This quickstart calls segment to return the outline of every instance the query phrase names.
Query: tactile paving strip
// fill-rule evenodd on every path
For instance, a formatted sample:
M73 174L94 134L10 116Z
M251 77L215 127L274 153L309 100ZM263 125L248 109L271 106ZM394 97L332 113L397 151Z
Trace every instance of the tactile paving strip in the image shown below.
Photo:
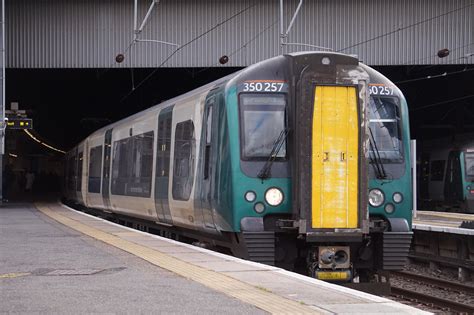
M55 220L71 228L98 240L128 252L149 262L155 265L202 284L212 289L238 299L273 314L320 314L316 311L308 306L263 290L247 284L227 276L183 261L165 254L157 250L146 247L123 239L117 236L102 231L70 218L52 209L54 207L60 208L60 206L52 206L41 204L35 205L41 212Z

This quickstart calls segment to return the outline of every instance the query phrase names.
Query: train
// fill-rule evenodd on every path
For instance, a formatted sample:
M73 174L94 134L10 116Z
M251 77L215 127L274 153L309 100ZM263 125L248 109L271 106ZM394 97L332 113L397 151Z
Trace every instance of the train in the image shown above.
M453 212L474 213L474 133L467 133L463 134L458 134L454 137L445 137L438 139L427 140L422 143L421 170L420 192L421 196L420 204L423 209L432 210Z
M406 261L412 236L412 200L408 113L406 101L401 91L388 79L353 56L331 52L302 52L281 55L260 62L107 126L93 133L65 154L64 200L80 207L107 215L133 219L155 232L168 237L182 237L204 246L215 247L241 258L298 271L318 279L343 283L376 283L389 271L402 269Z

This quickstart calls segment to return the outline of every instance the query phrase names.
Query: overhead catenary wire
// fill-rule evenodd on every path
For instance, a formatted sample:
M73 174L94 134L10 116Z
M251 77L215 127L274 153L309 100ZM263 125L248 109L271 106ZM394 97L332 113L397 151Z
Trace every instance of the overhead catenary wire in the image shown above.
M413 59L405 62L403 65L410 65L414 63L412 62L418 62L423 61L427 59L434 58L440 58L437 56L437 52L429 56L422 57L417 59ZM451 49L451 48L449 49L450 53L457 50L473 45L474 43L469 43L462 46L459 46ZM464 58L466 57L461 57L459 58L455 57L447 60L451 61Z
M398 85L398 84L402 84L410 82L419 81L423 80L434 79L444 77L456 74L464 73L474 71L474 68L465 69L467 68L464 69L459 71L449 72L445 72L441 74L436 75L432 75L419 78L412 79L395 82L394 83Z
M433 107L449 103L455 102L472 98L474 98L474 94L470 94L472 95L469 95L457 98L444 101L430 104L419 107L418 108L410 109L411 112L416 111Z
M404 30L411 28L442 17L458 11L463 10L472 6L474 6L474 4L468 4L468 5L449 11L429 18L424 20L419 21L409 25L403 27L399 27L398 29L379 35L374 37L352 45L337 50L337 52L341 52L354 47L382 38L387 36L392 35Z
M141 81L127 94L120 100L120 104L131 95L148 80L165 64L179 51L194 42L216 29L221 26L228 22L244 13L258 4L253 4L236 13L223 21L220 22L206 31L199 35L195 37L189 41L175 49L168 57L164 59L158 67L157 67L148 75Z
M250 43L254 41L263 34L272 28L277 24L279 20L278 19L274 20L274 21L253 37L238 48L230 53L227 57L232 57L243 49L247 47ZM198 74L208 70L209 69L220 64L219 63L218 61L211 66L207 67L196 72Z
M257 4L253 4L240 11L221 22L212 27L208 30L175 49L170 55L164 59L158 67L157 67L142 80L136 85L132 82L132 89L120 100L120 104L127 99L131 95L147 81L165 64L179 51L207 34L231 20L247 11ZM465 9L474 5L474 4L470 4L435 16L429 18L397 29L377 36L338 50L336 51L340 52L348 49L354 47L367 43L371 41L379 39L422 24L439 18L461 10ZM123 53L127 53L134 44L135 42L133 39ZM236 52L239 51L248 45L248 41L247 43L240 47ZM250 42L259 36L263 31L262 31L253 39ZM267 28L263 30L265 31L268 29Z

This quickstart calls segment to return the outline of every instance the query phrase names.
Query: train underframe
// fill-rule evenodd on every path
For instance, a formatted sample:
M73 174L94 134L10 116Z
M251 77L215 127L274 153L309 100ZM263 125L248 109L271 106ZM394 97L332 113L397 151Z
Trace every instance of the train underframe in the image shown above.
M387 219L376 217L370 219L370 234L342 233L309 233L303 234L298 232L298 221L285 218L270 217L265 220L265 231L245 231L239 234L239 241L241 253L235 252L237 256L251 260L274 265L322 280L333 282L375 294L390 294L389 271L403 269L408 256L412 235L405 220L401 219Z

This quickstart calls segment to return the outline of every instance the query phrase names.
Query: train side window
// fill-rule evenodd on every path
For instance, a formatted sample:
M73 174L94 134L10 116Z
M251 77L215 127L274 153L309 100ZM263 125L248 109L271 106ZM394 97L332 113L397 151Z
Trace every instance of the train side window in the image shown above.
M129 184L127 188L126 195L133 196L150 197L151 193L153 152L154 132L148 132L134 137L133 138L132 163L131 168Z
M431 181L442 181L444 177L445 164L445 160L434 160L432 161L431 162Z
M169 175L170 154L171 140L171 129L172 119L170 114L170 118L164 119L159 122L158 133L158 139L157 162L157 177L168 177Z
M112 166L112 194L117 195L122 195L144 197L149 197L151 193L151 182L153 154L153 147L154 131L146 133L124 139L114 142L114 148Z
M173 181L172 191L173 199L178 200L189 200L192 188L194 176L195 149L194 128L193 122L191 120L187 120L176 125L175 133L174 152Z
M206 128L206 140L205 151L204 172L204 179L208 179L209 177L209 168L210 158L211 148L211 144L212 118L212 111L214 102L214 98L208 101L209 105L207 109Z
M76 191L81 191L82 185L82 178L83 160L83 152L79 152L77 158L77 176L76 187Z
M125 195L126 187L129 176L129 170L130 158L129 156L132 138L128 138L114 142L113 147L112 169L111 180L111 193L115 195Z
M102 158L102 146L97 146L90 149L89 166L88 188L88 192L95 193L100 193L101 183Z

